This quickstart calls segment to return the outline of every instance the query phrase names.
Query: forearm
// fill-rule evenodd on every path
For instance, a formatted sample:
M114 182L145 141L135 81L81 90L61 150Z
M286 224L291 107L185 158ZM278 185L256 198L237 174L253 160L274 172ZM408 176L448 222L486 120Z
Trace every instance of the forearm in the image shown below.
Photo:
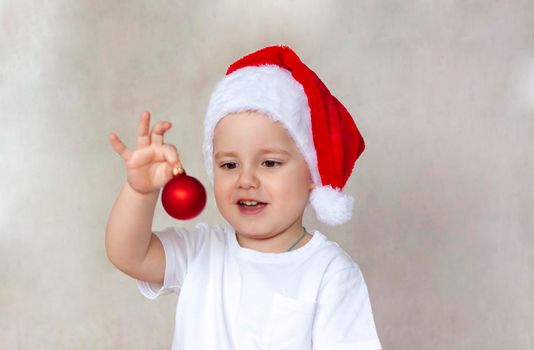
M141 194L132 189L130 185L126 182L112 208L106 228L106 235L105 242L107 255L111 262L118 268L126 272L140 265L145 258L151 238L153 217L155 208L159 195L159 191L147 194Z

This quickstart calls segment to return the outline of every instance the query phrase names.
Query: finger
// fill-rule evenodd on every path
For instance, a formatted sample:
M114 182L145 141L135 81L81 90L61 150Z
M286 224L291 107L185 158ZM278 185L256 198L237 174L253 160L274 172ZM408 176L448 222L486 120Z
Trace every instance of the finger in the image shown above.
M131 156L131 152L127 147L120 139L118 135L114 133L109 133L108 138L111 144L114 149L125 161L129 160Z
M150 145L150 137L148 132L149 130L150 116L150 112L146 111L141 114L137 131L137 149L141 148L146 147Z
M171 178L175 176L174 169L176 168L180 170L175 174L180 174L184 172L183 165L181 161L178 153L174 145L165 144L163 147L163 152L166 162L165 171L168 177Z
M166 131L172 127L171 123L166 121L165 121L157 123L154 127L153 127L150 138L153 145L158 146L162 146L163 144L163 136Z
M177 166L183 168L183 166L180 159L179 154L175 146L170 144L165 144L162 146L164 158L171 167L171 169Z

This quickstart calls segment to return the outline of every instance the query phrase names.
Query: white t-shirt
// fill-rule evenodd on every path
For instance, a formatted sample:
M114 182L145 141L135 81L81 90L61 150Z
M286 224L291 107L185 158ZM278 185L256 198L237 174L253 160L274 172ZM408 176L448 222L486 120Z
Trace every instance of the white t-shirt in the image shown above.
M241 247L231 226L212 226L201 222L192 229L169 227L155 233L161 241L165 250L166 266L163 285L159 284L137 281L139 291L150 300L171 292L179 293L172 350L379 350L381 346L376 330L366 284L358 266L338 244L328 240L320 231L312 231L313 238L300 248L285 253L266 253Z

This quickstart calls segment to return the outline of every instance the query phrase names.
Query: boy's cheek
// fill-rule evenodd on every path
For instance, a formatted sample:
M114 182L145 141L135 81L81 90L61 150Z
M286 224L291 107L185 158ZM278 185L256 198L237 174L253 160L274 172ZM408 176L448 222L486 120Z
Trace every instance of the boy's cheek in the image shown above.
M222 197L227 196L230 194L231 190L233 187L233 183L231 180L220 178L215 178L214 183L214 192L215 196Z
M220 170L215 170L214 173L214 184L217 183L222 183L220 184L228 183L235 180L236 174L234 173L224 172Z

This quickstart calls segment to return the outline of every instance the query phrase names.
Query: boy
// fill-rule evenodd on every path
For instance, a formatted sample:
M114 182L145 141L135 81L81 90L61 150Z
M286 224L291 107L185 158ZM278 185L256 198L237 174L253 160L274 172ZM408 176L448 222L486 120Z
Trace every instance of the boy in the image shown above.
M358 265L337 245L317 230L307 231L302 225L303 212L310 201L320 221L334 226L350 220L353 198L341 192L359 155L363 152L364 142L351 116L320 80L289 47L271 46L252 53L233 63L212 94L205 119L203 151L208 175L213 186L217 207L230 226L221 226L198 223L193 230L171 227L151 233L152 218L160 189L172 176L173 169L183 168L176 147L163 143L164 133L172 126L167 122L156 123L149 135L149 113L143 113L138 130L138 148L132 153L115 134L110 134L110 142L127 164L127 180L112 210L106 230L106 250L109 258L116 267L136 279L141 292L151 300L170 291L179 294L175 323L173 349L241 349L246 350L353 349L371 350L382 349L377 335L366 285Z

